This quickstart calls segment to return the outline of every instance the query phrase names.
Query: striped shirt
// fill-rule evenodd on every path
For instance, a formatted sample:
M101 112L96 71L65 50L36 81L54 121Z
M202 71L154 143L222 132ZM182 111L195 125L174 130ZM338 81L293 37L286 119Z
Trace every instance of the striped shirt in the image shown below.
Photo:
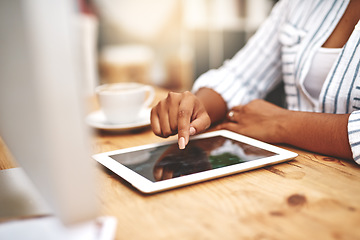
M252 38L248 42L232 59L225 62L223 66L218 69L209 71L199 77L192 88L194 92L203 87L211 88L219 93L225 100L229 109L237 105L245 104L256 98L262 98L278 84L283 80L286 99L287 108L291 110L319 112L340 114L351 113L348 123L348 136L354 159L360 165L360 20L333 65L322 87L318 101L312 101L310 96L303 84L311 65L313 56L329 37L344 13L350 0L281 0L274 7L270 15Z

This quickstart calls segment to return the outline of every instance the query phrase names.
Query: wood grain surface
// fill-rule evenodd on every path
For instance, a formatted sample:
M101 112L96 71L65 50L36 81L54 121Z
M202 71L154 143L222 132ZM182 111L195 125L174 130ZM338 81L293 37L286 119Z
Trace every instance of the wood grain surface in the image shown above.
M104 169L99 168L99 196L103 204L102 212L106 215L113 215L118 218L117 239L360 239L360 176L359 167L353 163L318 155L287 147L287 149L295 151L300 154L297 158L289 162L265 168L218 179L152 195L144 195L135 190L116 175ZM154 142L154 138L147 132L126 136L116 137L100 136L97 143L98 148L106 151L118 148Z

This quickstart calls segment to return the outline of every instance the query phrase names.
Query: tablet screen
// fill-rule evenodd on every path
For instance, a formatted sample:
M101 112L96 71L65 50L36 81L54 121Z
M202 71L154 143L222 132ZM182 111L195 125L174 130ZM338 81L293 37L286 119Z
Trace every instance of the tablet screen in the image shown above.
M277 155L276 153L241 142L236 141L222 136L215 136L208 138L191 140L184 150L179 150L177 143L149 148L138 151L111 155L109 156L113 159L151 181L155 182L178 177L209 170L228 166L240 163Z

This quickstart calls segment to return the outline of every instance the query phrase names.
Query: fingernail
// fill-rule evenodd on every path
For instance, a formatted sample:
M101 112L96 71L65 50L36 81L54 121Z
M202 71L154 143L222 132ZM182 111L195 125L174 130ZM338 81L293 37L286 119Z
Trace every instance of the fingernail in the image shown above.
M178 140L179 149L185 149L185 139L186 138L182 137Z
M190 130L189 131L190 135L195 135L196 131L197 130L193 127L190 127Z

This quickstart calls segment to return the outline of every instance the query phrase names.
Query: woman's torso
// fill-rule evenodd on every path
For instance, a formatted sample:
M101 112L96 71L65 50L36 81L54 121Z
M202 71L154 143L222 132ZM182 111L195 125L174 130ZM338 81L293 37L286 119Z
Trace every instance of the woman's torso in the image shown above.
M358 21L359 10L351 11L349 16L349 9L354 9L354 4L360 4L358 0L351 2L347 0L340 1L336 0L330 1L303 1L289 1L289 8L288 17L282 27L279 37L282 47L283 77L287 99L288 108L295 110L327 112L342 113L350 112L360 107L360 85L356 78L358 78L360 30L354 30L354 26L346 28L342 27L345 24L351 25ZM347 43L339 53L334 62L331 66L320 92L318 99L316 101L307 90L304 83L313 63L314 57L321 47L342 47L346 41Z

